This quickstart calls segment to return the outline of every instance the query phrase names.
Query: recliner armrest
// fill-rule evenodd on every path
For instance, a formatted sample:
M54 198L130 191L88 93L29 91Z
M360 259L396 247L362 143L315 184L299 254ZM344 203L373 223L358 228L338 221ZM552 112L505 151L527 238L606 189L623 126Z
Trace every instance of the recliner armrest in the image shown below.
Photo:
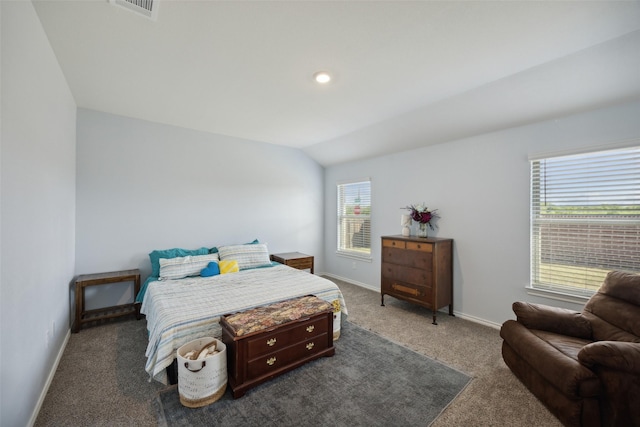
M530 329L536 329L586 339L592 339L592 330L590 322L579 312L567 309L538 304L523 302L514 302L512 306L513 310L517 317L517 321Z
M598 341L587 345L580 350L578 354L579 361L587 366L591 367L599 365L626 372L636 374L640 374L640 343L625 342L617 341Z

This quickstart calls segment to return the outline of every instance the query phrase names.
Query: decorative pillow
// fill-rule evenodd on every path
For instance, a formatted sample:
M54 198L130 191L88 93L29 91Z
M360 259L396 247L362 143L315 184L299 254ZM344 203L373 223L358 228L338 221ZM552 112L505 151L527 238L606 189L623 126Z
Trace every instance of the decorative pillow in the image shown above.
M211 261L213 262L209 262L208 266L200 271L200 276L204 277L208 277L218 275L220 274L220 269L218 263L219 262Z
M213 247L209 249L208 248L208 253L212 254L213 253L218 253L219 250L218 247ZM247 245L254 244L258 244L260 243L258 239L254 239L254 241L246 243L244 244Z
M271 265L268 249L266 244L249 244L245 245L233 245L220 247L218 253L221 260L236 260L238 263L240 271L241 270Z
M221 260L219 263L220 274L225 274L232 273L240 271L239 270L238 262L234 260Z
M206 267L212 261L218 261L218 254L209 254L205 255L179 257L168 259L162 258L159 260L160 266L160 271L159 280L179 279L187 277L200 275L201 270Z
M160 277L160 268L159 259L163 258L168 259L179 257L191 256L198 255L205 255L209 253L208 248L203 247L199 249L192 250L177 248L161 250L155 250L150 253L149 256L152 268L151 276Z

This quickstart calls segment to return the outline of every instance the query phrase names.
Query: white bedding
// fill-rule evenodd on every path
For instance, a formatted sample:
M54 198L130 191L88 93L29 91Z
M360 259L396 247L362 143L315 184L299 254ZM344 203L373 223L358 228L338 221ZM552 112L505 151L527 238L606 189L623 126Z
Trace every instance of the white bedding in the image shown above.
M177 280L155 281L148 284L140 312L146 315L149 337L149 341L146 353L147 361L145 368L151 378L167 384L166 367L173 363L178 347L190 341L204 336L221 337L220 316L288 299L306 295L314 295L329 302L339 299L343 314L348 314L342 294L336 284L324 278L280 264L271 267L246 270L235 273L206 277L191 277Z

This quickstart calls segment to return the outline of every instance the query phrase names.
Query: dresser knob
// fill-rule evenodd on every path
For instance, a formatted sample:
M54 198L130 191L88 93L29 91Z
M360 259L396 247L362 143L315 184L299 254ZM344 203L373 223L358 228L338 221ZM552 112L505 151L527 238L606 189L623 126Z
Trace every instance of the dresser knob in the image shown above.
M270 366L274 365L274 364L276 361L277 360L276 357L272 357L268 359L267 359L266 363Z
M306 345L306 349L309 350L313 349L314 345L314 344L315 343L311 342Z
M310 333L313 332L314 328L315 328L314 325L311 325L307 327L306 330L306 331Z
M276 343L277 339L276 338L272 338L266 341L266 342L268 346L274 346Z

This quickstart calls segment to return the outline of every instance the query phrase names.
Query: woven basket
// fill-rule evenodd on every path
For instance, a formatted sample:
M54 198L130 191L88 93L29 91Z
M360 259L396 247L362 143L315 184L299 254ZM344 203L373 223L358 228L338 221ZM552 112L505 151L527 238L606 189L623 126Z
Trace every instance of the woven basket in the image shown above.
M185 344L177 350L178 368L178 388L181 405L192 408L205 406L218 400L225 394L227 383L227 357L225 344L211 337L204 337ZM183 357L192 350L198 351L212 342L216 342L216 348L220 352L213 355L208 356L202 360L190 360Z

